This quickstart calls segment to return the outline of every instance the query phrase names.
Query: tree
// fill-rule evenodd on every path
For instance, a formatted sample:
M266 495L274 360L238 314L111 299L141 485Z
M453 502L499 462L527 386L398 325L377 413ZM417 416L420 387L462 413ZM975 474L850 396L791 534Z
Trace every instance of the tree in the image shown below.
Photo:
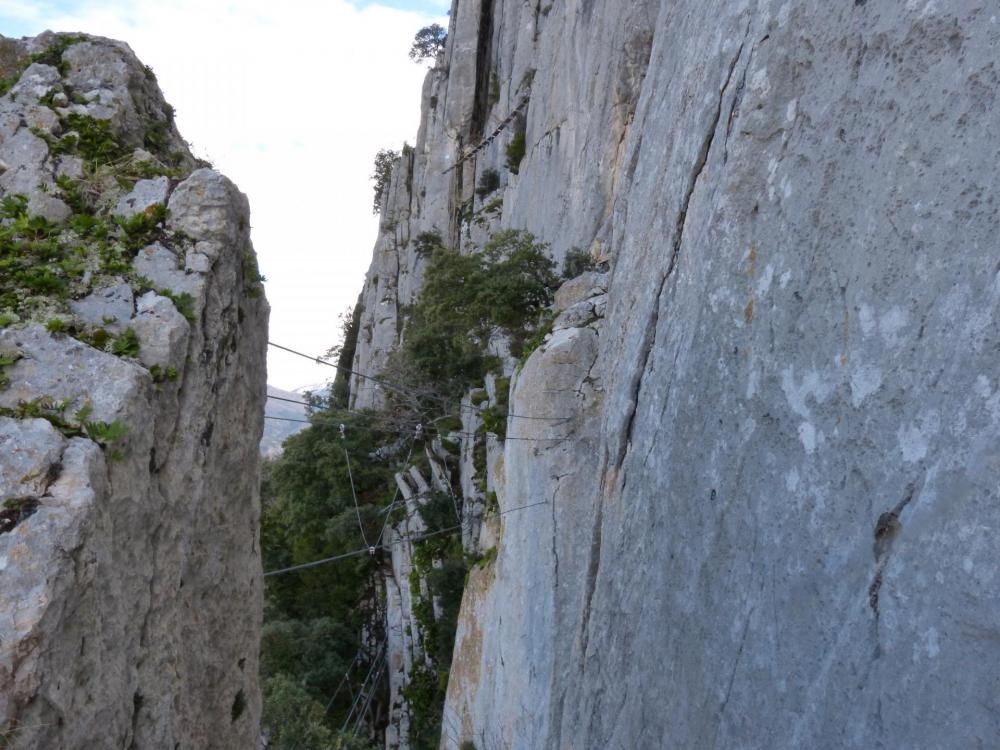
M423 290L412 307L396 359L405 361L405 378L407 385L426 384L446 399L454 399L482 378L492 364L486 350L489 339L498 332L508 336L512 354L519 356L526 338L533 332L540 313L551 301L559 282L554 272L555 265L547 255L547 246L526 231L506 230L495 234L480 253L465 254L442 247L433 252L425 272Z
M373 213L377 215L380 211L382 198L391 178L393 164L399 157L401 153L386 149L380 149L376 155L374 163L374 170L371 178L374 182Z
M443 52L447 38L447 31L441 26L435 23L420 29L416 34L409 53L410 58L415 62L422 62L428 59L434 60Z

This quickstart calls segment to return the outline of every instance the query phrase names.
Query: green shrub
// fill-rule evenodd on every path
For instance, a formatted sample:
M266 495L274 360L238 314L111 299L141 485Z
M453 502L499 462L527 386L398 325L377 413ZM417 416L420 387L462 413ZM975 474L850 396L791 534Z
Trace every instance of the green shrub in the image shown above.
M375 156L373 172L371 176L374 190L373 201L373 214L380 213L382 199L391 179L393 164L400 157L400 153L389 149L380 149Z
M479 184L476 189L477 196L482 200L500 187L500 175L498 171L488 167L480 176Z
M262 722L268 734L268 747L274 750L295 750L302 747L311 750L336 750L334 731L324 723L325 714L323 705L313 697L289 675L279 674L265 680L263 686L263 709Z
M169 144L169 123L165 121L154 121L147 128L144 135L143 145L146 150L152 153L160 155L164 155Z
M75 154L94 165L105 164L128 154L132 150L117 141L109 121L75 113L71 113L61 120L66 134L57 140L51 140L51 135L46 139L54 154Z
M113 354L120 356L138 357L140 349L140 342L137 335L133 329L129 327L113 340L111 348Z
M250 298L255 298L260 296L263 292L263 285L267 280L265 276L260 272L256 255L254 252L248 250L243 257L244 293Z
M518 372L532 353L544 343L545 339L552 331L555 317L550 312L546 312L542 317L540 323L530 338L525 342L520 355L518 366Z
M478 569L486 568L494 563L497 557L497 546L492 546L476 559L473 566Z
M82 423L88 437L102 445L106 445L121 439L126 435L127 429L125 425L117 421L109 423L105 422L88 422Z
M386 517L379 513L395 495L394 476L404 455L378 454L378 449L398 437L375 430L373 416L318 410L311 416L312 426L286 440L281 458L265 463L262 488L261 547L265 570L272 570L358 550L361 540L353 497L356 491L365 533L372 544L378 538ZM361 647L363 632L377 638L382 624L373 618L372 575L381 561L381 554L351 557L337 562L265 579L265 622L261 647L261 674L265 681L284 674L293 679L309 699L328 704ZM323 724L332 731L343 724L370 664L363 659L349 672L349 680L324 716ZM346 451L350 458L354 490L348 477ZM345 423L345 440L340 437L339 423ZM270 730L275 719L264 718ZM386 701L382 691L375 703Z
M364 309L361 294L353 308L342 313L340 317L341 337L341 344L333 347L326 355L330 358L336 358L338 368L331 391L330 401L333 406L344 408L348 407L350 392L350 370L353 364L360 325L360 319Z
M493 363L486 354L486 343L495 332L502 332L510 338L512 350L517 357L541 310L550 305L558 280L553 272L554 264L545 253L547 246L539 242L528 232L509 230L496 234L480 253L467 255L441 248L431 256L421 294L414 306L404 333L400 355L411 366L409 374L428 384L443 398L453 399L481 380Z
M514 174L518 174L519 170L519 166L526 152L526 127L522 124L515 132L511 140L506 149L506 164L508 169Z
M510 381L506 378L498 378L495 385L497 399L496 403L483 410L480 415L486 431L495 435L502 440L506 437L509 406L508 405Z
M66 75L68 71L62 59L64 53L68 47L80 42L86 41L86 37L78 35L62 34L58 34L54 43L49 47L41 52L31 56L30 61L52 66L57 68L62 76Z
M414 238L415 253L419 257L427 257L444 248L444 244L441 234L437 230L423 231Z
M160 232L160 226L167 218L168 212L165 206L161 204L154 204L144 210L135 214L128 218L116 217L115 221L124 235L126 248L133 253L151 244L156 239Z
M567 280L575 278L586 272L593 270L598 266L590 253L578 247L574 247L567 251L563 264L562 277Z
M18 352L10 353L6 353L0 352L0 390L7 388L10 384L10 377L4 372L5 368L13 365L22 358L22 354Z
M195 318L194 302L194 298L190 293L184 292L179 294L167 289L163 288L158 290L158 294L171 300L175 307L188 322L194 322Z
M434 23L420 29L415 35L409 54L410 59L417 63L429 59L434 60L443 52L447 38L447 30L438 24Z

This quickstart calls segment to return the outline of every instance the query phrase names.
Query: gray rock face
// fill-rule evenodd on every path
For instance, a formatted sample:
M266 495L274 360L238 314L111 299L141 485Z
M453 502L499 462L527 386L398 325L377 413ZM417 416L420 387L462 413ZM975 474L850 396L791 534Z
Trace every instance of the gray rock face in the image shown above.
M121 198L115 209L115 214L128 218L135 214L140 213L156 205L166 205L170 187L168 179L165 175L151 179L139 180L129 194Z
M62 224L72 215L72 211L66 203L57 198L36 192L31 195L27 208L29 215L41 217L55 224Z
M111 286L99 289L79 300L70 301L71 310L82 320L93 325L99 325L118 333L128 324L134 313L134 295L131 286L119 280L119 282Z
M82 341L28 322L0 328L0 353L20 355L0 379L0 570L0 744L29 749L142 748L250 748L258 744L260 705L257 677L261 599L259 541L258 450L264 401L267 304L243 269L253 257L246 200L224 176L203 169L180 181L177 220L217 239L211 265L185 268L185 244L166 226L134 265L158 286L136 299L135 273L113 276L95 268L93 291L77 300L50 300L82 331L102 333ZM65 84L100 105L86 105L91 116L105 115L120 140L139 139L163 100L127 46L90 37L65 50L66 79L33 65L0 104L0 119ZM65 163L55 164L44 141L19 124L0 135L0 148L10 169L0 177L1 195L22 192L37 206ZM133 190L138 205L152 195L164 204L171 198L166 179ZM41 52L55 35L15 43ZM115 207L119 194L102 193L102 206ZM185 150L177 159L190 167L192 160ZM201 190L210 198L202 206L195 197Z
M512 386L511 412L572 418L563 425L514 421L502 460L489 464L501 509L495 564L472 575L463 606L446 708L444 746L510 747L833 748L989 747L1000 741L997 565L992 529L1000 523L998 488L1000 278L996 269L995 154L998 150L995 10L978 0L907 4L597 0L548 6L459 4L452 16L446 67L428 74L419 144L398 166L364 295L367 338L359 342L355 370L377 371L399 336L398 311L418 293L421 262L409 239L436 226L450 245L468 250L496 227L526 228L551 245L556 258L575 245L612 264L605 288L567 289L552 336L530 359ZM500 211L460 222L482 169L503 169L506 131L447 176L440 174L503 118L530 87L525 120L527 150L516 175L504 174ZM500 84L497 98L475 93L492 71ZM359 406L376 400L370 387L353 384Z

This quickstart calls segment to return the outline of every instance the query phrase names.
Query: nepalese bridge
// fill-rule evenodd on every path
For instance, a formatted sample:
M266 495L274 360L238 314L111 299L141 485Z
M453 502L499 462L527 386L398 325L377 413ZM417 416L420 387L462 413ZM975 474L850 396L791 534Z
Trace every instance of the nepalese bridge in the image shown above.
M472 149L464 154L450 167L441 173L446 174L456 169L462 164L474 156L492 142L526 107L530 98L530 92L525 94L517 105L495 129L490 135L479 143Z

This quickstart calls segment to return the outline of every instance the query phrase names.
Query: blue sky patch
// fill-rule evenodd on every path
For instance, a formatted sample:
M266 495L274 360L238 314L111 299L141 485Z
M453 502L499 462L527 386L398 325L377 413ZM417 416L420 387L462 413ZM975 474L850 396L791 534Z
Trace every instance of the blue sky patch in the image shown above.
M354 5L361 8L377 5L403 10L424 13L431 15L445 15L450 9L452 0L349 0Z

